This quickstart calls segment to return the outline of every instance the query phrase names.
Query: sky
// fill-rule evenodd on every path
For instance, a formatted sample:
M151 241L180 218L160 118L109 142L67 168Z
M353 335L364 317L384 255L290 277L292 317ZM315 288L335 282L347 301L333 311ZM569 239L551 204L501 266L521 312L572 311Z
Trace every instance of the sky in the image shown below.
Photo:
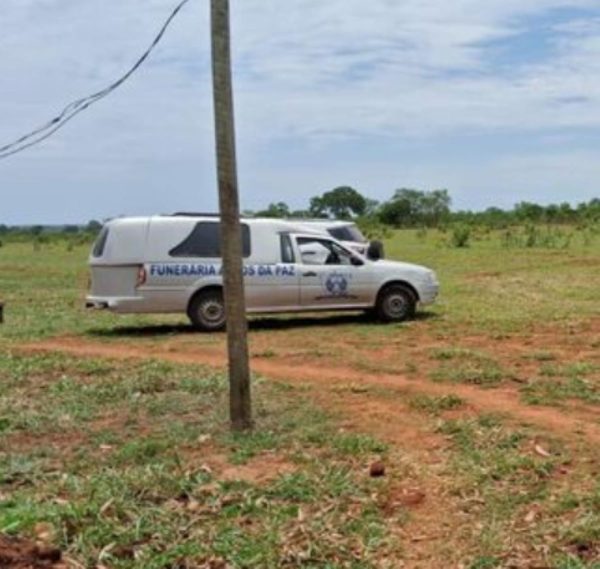
M455 209L511 206L520 201L577 203L600 195L600 2L591 0L231 0L238 165L242 208L255 209L283 200L295 208L306 208L309 198L340 185L351 185L372 199L388 200L396 188L449 189ZM81 115L44 144L0 162L0 224L75 223L117 216L217 209L210 59L209 0L190 0L143 68L122 88ZM143 53L178 0L3 0L0 15L0 146L50 119L70 101L100 89L121 75Z

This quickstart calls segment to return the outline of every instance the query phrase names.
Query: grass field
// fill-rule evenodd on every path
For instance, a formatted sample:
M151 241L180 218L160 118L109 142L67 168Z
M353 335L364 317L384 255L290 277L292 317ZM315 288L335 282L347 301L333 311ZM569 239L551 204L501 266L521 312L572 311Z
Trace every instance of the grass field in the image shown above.
M403 230L386 241L387 257L422 263L437 270L443 288L440 302L406 324L382 326L358 314L316 315L256 318L250 323L256 429L251 436L232 436L227 429L224 336L192 333L184 316L126 317L84 312L87 249L60 245L5 244L0 250L0 300L5 301L5 322L0 328L0 535L0 567L5 549L15 546L14 537L63 551L63 567L131 568L320 567L462 567L466 569L539 567L598 569L600 563L600 236L574 232L566 247L517 247L498 232L475 234L468 248L448 247L448 234ZM385 477L369 477L369 467L380 460L385 466Z

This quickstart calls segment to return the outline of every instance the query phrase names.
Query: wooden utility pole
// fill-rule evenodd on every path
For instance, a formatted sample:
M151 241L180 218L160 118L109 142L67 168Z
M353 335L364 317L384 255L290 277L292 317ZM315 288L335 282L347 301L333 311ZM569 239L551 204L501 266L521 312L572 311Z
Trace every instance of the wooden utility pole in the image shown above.
M229 0L211 0L212 54L217 163L221 225L221 248L223 263L224 298L226 310L230 396L230 415L232 428L237 431L250 429L252 425L249 363L243 275L243 256L236 160L230 45Z

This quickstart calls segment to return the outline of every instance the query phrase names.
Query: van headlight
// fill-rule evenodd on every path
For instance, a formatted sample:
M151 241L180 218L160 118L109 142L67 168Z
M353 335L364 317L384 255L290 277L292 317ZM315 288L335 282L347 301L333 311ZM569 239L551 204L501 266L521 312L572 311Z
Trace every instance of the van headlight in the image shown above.
M427 279L429 283L434 285L438 285L439 283L436 273L432 270L429 270L427 274Z

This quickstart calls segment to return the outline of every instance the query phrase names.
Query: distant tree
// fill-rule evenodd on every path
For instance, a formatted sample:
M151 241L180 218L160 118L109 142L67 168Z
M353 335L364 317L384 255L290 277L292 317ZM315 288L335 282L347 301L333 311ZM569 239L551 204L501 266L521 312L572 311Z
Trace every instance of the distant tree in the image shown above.
M424 193L416 189L404 188L396 190L392 199L384 203L379 210L379 217L383 223L399 227L402 226L414 226L420 224L420 220L416 219L419 213L419 204L423 197Z
M44 229L42 225L35 225L30 228L30 233L34 236L39 236L43 233Z
M560 218L560 209L558 205L554 204L549 204L545 209L544 216L546 221L550 223L558 222Z
M408 188L397 189L391 200L382 204L378 212L381 221L389 225L410 227L419 226L436 226L449 217L451 200L448 191L443 189L426 192Z
M571 206L568 202L562 202L558 207L558 218L559 222L564 223L568 223L573 221L575 217L575 212Z
M510 225L512 218L511 213L496 207L489 207L479 215L480 222L490 227L497 228L504 228ZM476 217L476 214L472 215Z
M85 228L86 231L92 233L96 233L100 231L102 227L102 223L96 220L90 220L87 224Z
M286 203L282 202L278 202L276 203L272 203L264 210L256 212L255 216L259 217L280 218L285 218L290 216L290 211L289 207Z
M293 218L305 219L311 217L311 212L308 210L295 210L290 213L290 217Z
M349 219L356 216L364 215L366 211L368 203L365 197L352 187L346 186L340 186L319 196L313 197L310 201L309 211L313 217L331 217L339 219Z
M76 225L65 225L63 228L63 232L67 234L75 234L79 232L79 227Z
M514 209L514 213L518 221L525 222L538 222L543 220L544 216L544 207L538 204L527 202L519 202Z
M578 204L577 209L577 215L580 220L595 221L600 221L600 198L595 198L586 203L582 203Z
M436 227L447 218L450 212L451 199L447 189L440 189L429 192L424 192L419 205L419 214L422 218L423 225Z

